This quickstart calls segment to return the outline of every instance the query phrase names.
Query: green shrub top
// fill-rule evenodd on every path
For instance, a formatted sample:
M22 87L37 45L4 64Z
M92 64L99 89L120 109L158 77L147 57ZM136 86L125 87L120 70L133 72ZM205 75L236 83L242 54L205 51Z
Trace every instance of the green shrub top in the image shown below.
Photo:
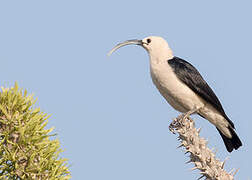
M0 95L0 169L0 179L18 179L55 180L53 179L65 180L70 179L70 173L68 168L66 159L59 158L59 153L61 152L59 140L57 139L50 138L53 128L45 129L48 121L48 115L40 111L40 109L34 107L35 100L32 95L27 95L27 91L19 90L17 83L13 88L2 88Z

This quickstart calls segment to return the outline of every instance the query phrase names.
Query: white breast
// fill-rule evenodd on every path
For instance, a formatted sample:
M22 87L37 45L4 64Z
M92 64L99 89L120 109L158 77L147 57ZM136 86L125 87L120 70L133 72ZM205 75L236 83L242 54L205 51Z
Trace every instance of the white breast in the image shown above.
M165 61L157 63L151 61L150 66L151 75L153 82L156 86L159 91L162 95L173 108L181 112L186 112L193 109L203 107L204 105L202 99L197 95L188 87L178 79L172 69L169 65L167 61Z

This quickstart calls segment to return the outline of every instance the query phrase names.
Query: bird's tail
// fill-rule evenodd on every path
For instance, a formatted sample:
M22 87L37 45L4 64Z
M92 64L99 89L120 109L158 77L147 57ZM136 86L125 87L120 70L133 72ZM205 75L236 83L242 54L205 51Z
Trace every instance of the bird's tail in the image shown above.
M241 145L242 147L242 143L241 141L237 135L232 127L228 127L229 130L232 136L231 138L226 137L217 127L217 129L221 136L223 140L225 145L228 152L232 152L234 148L236 151Z

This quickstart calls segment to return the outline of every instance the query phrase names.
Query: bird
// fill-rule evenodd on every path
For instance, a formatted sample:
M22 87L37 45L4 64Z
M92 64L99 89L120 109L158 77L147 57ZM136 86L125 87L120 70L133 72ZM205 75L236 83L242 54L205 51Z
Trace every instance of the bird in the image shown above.
M214 125L221 136L228 152L232 152L235 148L236 151L242 144L242 143L235 131L234 123L228 118L218 98L214 92L204 79L197 69L191 64L185 60L173 55L173 53L166 40L158 36L150 36L140 40L136 39L128 40L118 44L107 54L110 55L119 48L128 45L138 45L144 48L148 52L150 65L150 72L152 80L160 93L173 108L178 111L185 114L187 117L193 114L197 114L207 120Z

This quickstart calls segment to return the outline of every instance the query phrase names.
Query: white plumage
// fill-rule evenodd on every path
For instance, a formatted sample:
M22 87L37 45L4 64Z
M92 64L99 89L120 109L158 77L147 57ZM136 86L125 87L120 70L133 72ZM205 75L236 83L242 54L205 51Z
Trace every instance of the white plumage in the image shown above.
M218 131L219 131L228 151L230 152L234 149L238 149L242 144L235 132L233 123L226 115L222 106L217 97L196 69L189 63L179 58L173 56L173 54L168 44L163 38L155 36L151 36L140 40L129 40L119 44L115 48L111 50L110 54L117 49L123 46L133 44L139 45L145 48L149 54L150 64L150 71L153 82L161 94L174 109L187 114L196 113L200 115L215 125Z

